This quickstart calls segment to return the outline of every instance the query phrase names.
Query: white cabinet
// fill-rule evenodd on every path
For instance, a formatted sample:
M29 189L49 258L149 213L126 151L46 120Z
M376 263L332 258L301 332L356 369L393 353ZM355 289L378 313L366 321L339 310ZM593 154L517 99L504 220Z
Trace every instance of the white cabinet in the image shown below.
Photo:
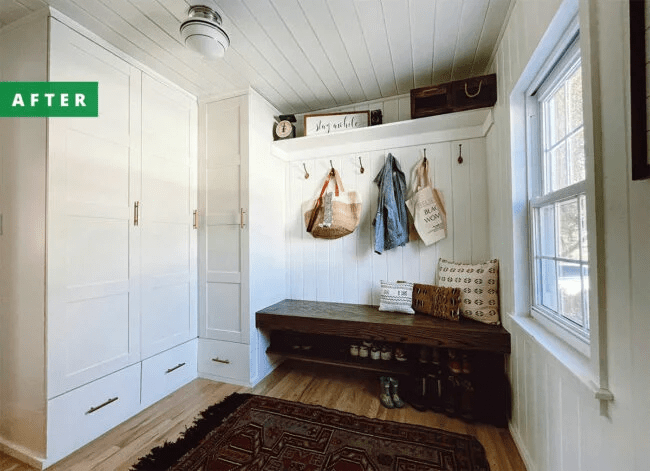
M54 12L56 19L40 13L0 32L2 79L9 81L96 81L99 85L99 116L95 118L21 118L0 120L1 157L0 212L4 223L0 239L0 385L0 446L38 468L55 462L197 376L197 233L194 215L197 205L197 99L139 69L109 46L75 32L71 21Z
M197 333L197 291L196 244L197 232L194 226L194 212L197 208L196 195L197 180L196 139L196 107L186 96L143 73L142 86L142 184L139 227L141 250L141 301L142 357L145 358L195 337Z
M257 382L273 368L265 352L267 341L255 327L255 311L286 298L286 286L284 206L285 163L270 155L274 117L279 113L252 90L241 95L221 100L206 101L199 107L199 210L201 217L199 232L199 376L249 385Z
M214 377L221 378L226 378L229 380L244 384L248 382L250 378L250 346L247 344L222 341L207 339L200 339L198 351L198 368L201 373Z
M247 191L248 173L248 97L245 95L203 105L201 111L203 122L201 130L205 132L205 144L201 158L201 179L200 212L202 219L200 234L201 252L201 310L201 331L204 337L234 342L247 343L250 325L245 316L249 307L245 294L248 289L248 273L246 269L248 254L248 195Z
M57 21L50 22L50 79L58 81L95 81L99 83L99 118L50 119L48 201L48 394L50 398L196 337L196 231L193 227L193 213L196 208L196 161L192 136L196 114L192 100L186 95L154 79ZM83 326L83 335L70 336L79 326Z
M49 401L48 408L48 461L55 462L70 452L82 446L89 441L101 435L121 422L129 418L140 410L140 363L136 364L83 386Z
M195 339L147 359L142 362L141 404L144 409L190 381L196 377L197 369L197 340Z
M141 93L141 72L56 20L50 20L50 81L95 81L99 83L99 118L53 118L49 120L47 219L47 295L48 397L53 397L140 360L139 283L140 230L133 223L133 204L140 199L140 183L137 177L140 165L139 124Z

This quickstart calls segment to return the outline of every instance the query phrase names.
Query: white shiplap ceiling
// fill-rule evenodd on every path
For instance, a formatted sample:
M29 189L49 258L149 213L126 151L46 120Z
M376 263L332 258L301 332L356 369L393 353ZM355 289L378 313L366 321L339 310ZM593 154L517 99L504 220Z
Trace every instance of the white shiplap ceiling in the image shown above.
M230 36L231 46L222 60L208 61L183 46L178 29L192 0L0 0L0 27L48 5L52 6L141 62L197 96L224 95L252 86L283 113L301 113L409 93L411 89L484 74L506 17L511 0L206 0L200 3L212 6L222 15L224 28Z

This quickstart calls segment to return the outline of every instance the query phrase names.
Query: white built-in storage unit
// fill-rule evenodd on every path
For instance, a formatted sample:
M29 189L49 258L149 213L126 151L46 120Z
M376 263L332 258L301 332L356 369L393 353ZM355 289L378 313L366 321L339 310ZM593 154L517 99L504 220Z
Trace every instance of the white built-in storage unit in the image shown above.
M194 226L197 192L197 99L136 66L132 61L82 30L57 12L36 14L3 29L0 35L2 81L95 81L99 83L99 116L95 118L37 118L5 119L0 122L2 158L1 208L2 217L0 294L2 310L0 314L0 449L39 467L51 464L188 382L197 376L197 231Z
M251 386L270 372L273 366L265 351L269 341L255 328L255 312L287 297L287 276L285 248L285 162L271 155L270 147L273 140L274 115L279 113L253 90L226 99L202 101L199 108L199 332L198 367L200 376L216 380Z

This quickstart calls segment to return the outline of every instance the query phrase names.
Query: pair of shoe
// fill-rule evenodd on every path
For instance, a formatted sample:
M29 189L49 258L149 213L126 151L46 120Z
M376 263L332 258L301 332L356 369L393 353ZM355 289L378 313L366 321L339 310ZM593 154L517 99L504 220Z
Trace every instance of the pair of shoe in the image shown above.
M453 350L449 350L449 358L448 367L451 372L458 375L461 374L469 374L472 372L471 368L471 364L469 358L467 354L463 354L459 357L457 353Z
M380 379L381 390L380 397L380 401L383 406L389 409L396 408L402 408L405 404L403 400L399 397L398 388L399 384L397 378L382 376Z

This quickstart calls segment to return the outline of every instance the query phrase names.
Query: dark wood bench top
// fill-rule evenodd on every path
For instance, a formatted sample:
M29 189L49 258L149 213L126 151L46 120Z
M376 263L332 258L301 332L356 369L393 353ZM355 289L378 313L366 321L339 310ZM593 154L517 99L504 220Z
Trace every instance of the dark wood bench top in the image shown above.
M268 330L288 330L303 333L331 335L360 339L369 339L380 341L409 343L469 350L478 350L502 353L510 353L510 334L503 327L484 324L466 319L456 322L418 314L414 315L379 311L376 306L285 299L256 313L256 327Z

